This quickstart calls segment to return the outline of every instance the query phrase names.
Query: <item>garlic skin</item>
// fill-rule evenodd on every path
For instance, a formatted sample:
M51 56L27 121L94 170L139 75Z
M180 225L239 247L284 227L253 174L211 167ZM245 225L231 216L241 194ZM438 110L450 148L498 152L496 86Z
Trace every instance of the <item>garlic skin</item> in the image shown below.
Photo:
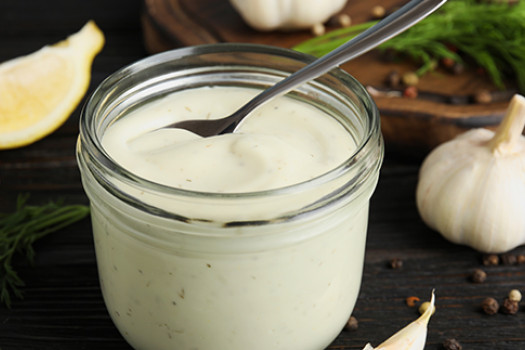
M399 331L375 348L368 344L362 350L423 350L425 346L427 334L427 326L429 321L435 310L434 304L435 298L433 291L432 294L430 305L420 317Z
M511 101L505 117L496 133L486 129L473 129L439 146L428 155L421 167L416 193L417 206L422 219L430 227L441 233L447 239L455 243L467 245L481 252L490 253L503 253L525 243L525 137L521 136L525 123L525 97L516 94Z
M314 25L323 23L328 20L331 16L342 10L348 0L229 0L234 8L241 16L248 25L257 30L262 31L270 31L278 29L289 30L303 29L312 28Z

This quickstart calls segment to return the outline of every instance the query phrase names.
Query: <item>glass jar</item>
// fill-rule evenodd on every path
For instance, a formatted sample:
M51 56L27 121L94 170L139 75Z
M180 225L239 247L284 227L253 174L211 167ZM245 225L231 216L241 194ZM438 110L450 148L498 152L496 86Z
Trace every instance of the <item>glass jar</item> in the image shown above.
M292 91L291 96L315 107L339 121L357 145L356 151L340 166L311 180L279 189L248 193L206 193L173 188L146 180L121 167L107 153L100 142L105 131L115 121L136 108L171 92L202 86L238 86L263 89L312 61L312 57L289 50L265 46L244 44L218 44L184 48L151 56L116 72L99 86L85 105L81 117L77 156L84 188L90 200L94 240L101 287L108 312L122 335L135 349L220 350L320 350L326 348L340 332L352 312L360 287L364 258L369 201L376 185L383 156L383 146L377 109L366 90L352 77L338 68ZM214 209L221 207L219 216Z

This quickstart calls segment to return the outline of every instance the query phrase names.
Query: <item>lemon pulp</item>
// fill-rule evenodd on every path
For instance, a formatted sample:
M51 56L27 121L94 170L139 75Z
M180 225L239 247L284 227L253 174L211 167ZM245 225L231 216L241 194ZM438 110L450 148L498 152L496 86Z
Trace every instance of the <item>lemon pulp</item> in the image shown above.
M100 51L104 44L104 37L101 31L93 21L89 21L81 30L55 45L45 47L31 54L13 59L0 64L0 149L5 149L19 147L32 143L50 134L63 124L82 99L88 88L91 76L91 66L94 58Z

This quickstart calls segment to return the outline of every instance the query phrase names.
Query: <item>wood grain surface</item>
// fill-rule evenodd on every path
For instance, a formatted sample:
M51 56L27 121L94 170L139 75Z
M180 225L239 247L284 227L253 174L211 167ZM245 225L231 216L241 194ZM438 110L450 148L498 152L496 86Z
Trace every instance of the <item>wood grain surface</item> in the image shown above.
M419 93L417 98L374 96L375 101L381 113L383 134L390 149L404 154L423 155L437 145L471 128L484 127L493 129L500 122L512 92L505 93L496 101L481 104L476 102L475 97L482 90L499 93L484 75L480 75L475 69L467 69L463 74L455 75L443 69L424 76L418 85ZM182 45L195 45L222 42L245 42L279 46L289 48L313 36L308 30L295 32L259 32L247 26L228 1L202 0L144 0L143 23L145 43L149 52L159 52ZM413 62L387 61L382 54L374 51L341 66L363 84L381 90L391 90L385 81L387 76L391 71L396 70L401 74L412 71L419 67ZM341 12L350 15L354 24L361 23L372 19L371 10L374 5L381 5L390 12L401 5L406 1L394 0L369 0L365 1L349 1Z
M406 306L405 299L411 295L427 300L432 290L436 290L437 310L429 325L427 350L443 349L442 342L447 338L456 337L468 350L525 350L525 310L522 305L517 315L484 315L479 306L484 298L490 296L502 301L510 289L517 288L525 293L525 265L502 265L487 267L481 265L482 255L468 248L451 244L421 223L414 202L414 194L420 162L397 155L387 154L379 183L371 203L369 229L362 287L354 314L359 319L359 328L353 332L343 331L330 346L330 350L362 349L368 341L375 346L418 316L417 309ZM35 247L37 252L35 263L31 266L18 257L14 266L26 283L23 300L16 300L10 310L0 305L0 350L127 350L131 349L112 325L100 292L89 218L37 242ZM94 63L90 91L116 69L148 55L143 45L141 18L142 3L138 0L56 0L38 1L1 0L0 5L0 62L31 52L46 44L55 42L76 31L89 19L94 19L106 34L106 46ZM37 204L62 198L68 203L89 203L82 189L75 157L75 146L78 130L79 106L64 126L52 135L30 146L10 151L0 151L0 212L13 211L19 193L30 193L30 203ZM489 277L485 283L473 284L469 277L473 270L482 266ZM392 269L388 262L394 258L403 259L402 269ZM525 247L519 247L512 254L525 254Z

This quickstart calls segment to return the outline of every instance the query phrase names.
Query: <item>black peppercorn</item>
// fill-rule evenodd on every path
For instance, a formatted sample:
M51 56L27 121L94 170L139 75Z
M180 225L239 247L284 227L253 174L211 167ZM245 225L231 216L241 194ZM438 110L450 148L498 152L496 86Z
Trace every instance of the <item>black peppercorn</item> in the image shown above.
M450 339L446 339L443 343L443 348L446 350L462 350L462 346L461 345L456 339L452 338Z
M484 299L481 305L482 308L485 313L489 315L493 315L497 313L499 308L499 303L493 298L489 297Z
M390 267L393 269L399 269L403 267L403 261L400 259L398 258L394 258L390 260Z
M486 280L487 276L486 272L481 269L475 269L471 276L471 280L475 283L482 283Z
M446 68L451 69L454 65L457 62L452 58L448 57L444 57L446 58L441 59L441 64Z
M390 87L395 88L399 87L401 83L401 77L400 73L396 70L392 70L387 76L387 83Z
M356 317L352 316L351 316L348 321L345 327L346 330L350 331L354 331L358 329L358 321Z
M501 262L505 265L516 265L518 260L516 255L510 254L505 254L501 255Z
M493 254L491 254L483 256L483 265L488 266L494 266L499 265L499 258L497 255Z
M457 75L461 74L465 71L465 67L464 64L460 63L461 62L457 62L452 66L451 70L453 74Z
M519 304L516 300L512 300L508 298L506 298L503 303L501 307L501 310L503 313L511 315L512 314L516 314L519 309Z

